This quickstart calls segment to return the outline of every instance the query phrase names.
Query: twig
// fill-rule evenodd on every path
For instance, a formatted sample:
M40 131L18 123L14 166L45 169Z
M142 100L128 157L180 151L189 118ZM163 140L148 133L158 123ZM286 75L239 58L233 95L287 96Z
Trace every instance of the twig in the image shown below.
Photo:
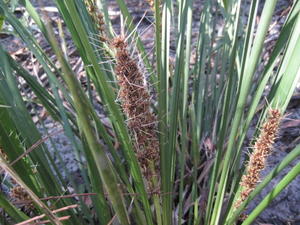
M107 225L111 225L115 219L116 217L116 213L112 218L107 224Z
M61 196L51 196L43 198L40 198L40 200L44 201L58 199L72 198L75 197L94 196L98 194L96 193L81 193L77 194L73 194ZM177 194L177 192L173 192L157 193L157 191L154 191L146 193L150 195L158 194L162 196L163 195L173 194ZM14 202L14 204L28 204L32 202L33 201L16 201L18 202ZM136 193L123 193L123 196L137 196L140 194ZM105 196L108 196L108 193L104 193Z
M34 225L43 224L49 223L52 221L48 220L43 220L45 221L35 222ZM69 220L68 219L72 216L64 216L62 217L57 218L59 219L59 221Z
M40 215L27 220L20 223L14 224L17 225L27 225L36 220L41 219L46 216L44 215L46 214L42 214ZM79 205L75 204L73 205L72 205L60 208L60 209L53 210L52 213L56 213L70 209L78 207L78 206ZM61 217L57 219L59 219L59 220L63 217Z

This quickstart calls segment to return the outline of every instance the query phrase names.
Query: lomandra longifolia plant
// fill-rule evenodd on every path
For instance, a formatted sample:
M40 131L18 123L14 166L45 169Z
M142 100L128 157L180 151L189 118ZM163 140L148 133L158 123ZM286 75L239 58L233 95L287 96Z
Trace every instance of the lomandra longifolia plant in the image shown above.
M83 225L100 224L131 225L231 225L235 224L250 225L279 193L300 174L300 163L293 167L251 212L246 207L278 174L300 155L300 145L296 147L264 178L261 173L268 161L268 155L275 151L272 147L282 119L300 76L300 1L292 1L282 13L283 24L277 24L276 15L281 12L276 0L257 1L227 0L198 1L188 0L155 0L141 2L118 0L113 1L97 0L53 0L56 10L49 12L47 7L33 6L29 0L15 1L0 0L0 28L19 38L26 47L23 53L33 57L19 57L3 44L0 45L0 155L1 179L0 206L1 224L52 224ZM76 157L79 169L74 173L62 158L65 153L60 147L53 153L58 146L51 138L63 132L69 140L70 148ZM32 107L37 111L35 116L39 117L39 108L43 108L60 129L60 133L42 133L43 119L32 121ZM250 147L246 146L249 126L256 127L258 135ZM131 16L137 6L143 9L143 16ZM44 74L49 85L45 86L35 77ZM15 9L22 9L27 19L15 16ZM272 33L277 25L281 27L275 39ZM63 26L56 26L56 19L62 20ZM84 85L80 83L79 74L84 76ZM253 117L261 119L253 125ZM112 8L120 11L112 13Z

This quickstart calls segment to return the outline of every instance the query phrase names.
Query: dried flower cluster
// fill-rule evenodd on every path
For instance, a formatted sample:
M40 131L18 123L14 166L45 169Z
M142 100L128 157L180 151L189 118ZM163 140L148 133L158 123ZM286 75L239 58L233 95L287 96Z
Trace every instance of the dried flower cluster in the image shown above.
M8 156L7 155L1 147L0 148L0 156L6 161L8 161Z
M148 3L153 11L154 11L155 4L154 0L147 0Z
M147 2L149 5L153 13L154 11L155 13L155 0L147 0ZM158 3L160 10L160 15L162 12L162 5L161 1L158 1Z
M159 144L156 129L157 131L157 121L155 115L151 112L150 101L150 97L147 86L144 80L144 76L140 71L136 62L131 57L127 49L127 45L122 37L118 37L113 40L112 44L116 51L116 64L115 71L118 78L120 89L119 97L122 103L122 108L128 119L128 126L132 133L132 136L135 141L135 148L138 159L144 175L148 181L154 175L150 168L152 163L154 166L157 173L159 165Z
M250 156L245 175L243 175L240 185L242 186L242 190L240 195L240 199L236 202L235 207L238 208L244 200L245 201L250 194L255 188L260 179L260 172L265 168L267 156L271 153L273 144L277 133L281 117L280 111L276 109L269 110L269 115L266 122L263 124L261 133L254 145L254 150Z
M93 19L96 25L99 32L99 37L100 41L106 42L107 40L106 34L105 31L105 26L104 17L103 15L97 7L95 2L87 0L86 3L88 10L88 11L90 15Z
M24 188L19 185L17 185L12 188L11 188L10 192L10 196L15 200L18 202L24 202L25 211L32 211L34 209L34 205L31 203L32 201L31 197L29 195L25 190Z
M27 192L24 189L24 188L19 185L17 185L11 189L10 192L11 197L18 200L23 201L30 201L31 199Z

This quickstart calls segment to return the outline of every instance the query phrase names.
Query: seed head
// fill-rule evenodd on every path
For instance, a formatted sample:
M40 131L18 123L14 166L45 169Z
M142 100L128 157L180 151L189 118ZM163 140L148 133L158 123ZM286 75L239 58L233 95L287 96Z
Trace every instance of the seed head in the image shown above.
M156 131L157 122L156 117L151 110L151 100L145 80L145 79L137 64L131 57L127 49L127 45L123 37L117 37L112 41L112 45L116 50L116 65L115 70L120 88L119 96L122 104L122 108L127 117L127 125L131 132L135 143L135 148L136 154L144 175L148 181L154 174L149 165L154 163L156 172L158 171L159 163L159 144Z
M269 109L269 115L265 123L263 124L261 132L254 145L253 148L254 149L250 156L246 169L246 174L242 176L240 184L242 186L242 190L240 194L240 199L237 200L235 204L235 208L238 208L242 203L242 202L246 200L250 194L255 188L260 180L260 172L265 168L266 162L267 157L271 154L272 150L272 146L276 137L281 117L280 111L276 109Z

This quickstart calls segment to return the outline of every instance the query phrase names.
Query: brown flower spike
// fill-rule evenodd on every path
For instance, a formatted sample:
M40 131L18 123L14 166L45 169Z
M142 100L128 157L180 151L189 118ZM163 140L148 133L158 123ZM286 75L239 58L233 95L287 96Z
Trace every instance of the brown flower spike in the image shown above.
M1 147L0 148L0 155L4 160L8 161L8 156L7 155Z
M280 111L276 109L269 109L269 115L265 123L263 124L261 133L258 138L253 147L254 150L250 156L245 175L243 175L240 185L242 186L242 190L240 194L240 199L235 203L235 207L238 208L244 200L245 201L250 194L255 188L257 184L260 180L260 172L265 168L267 156L271 154L273 144L277 134L281 117Z
M135 148L136 154L144 175L147 180L149 181L153 175L154 169L156 174L159 166L159 144L156 130L157 124L156 116L152 113L150 105L151 105L150 97L146 83L143 74L141 73L137 64L131 57L127 49L127 45L122 37L118 37L113 40L112 44L116 51L116 65L115 70L120 88L119 97L121 101L123 110L127 117L127 123L128 127L132 133L132 137L135 141ZM155 168L151 170L154 165Z
M86 0L85 3L87 7L87 9L90 15L95 23L97 28L99 32L99 37L100 41L105 42L107 41L105 26L104 17L103 15L97 6L94 0Z
M24 202L24 204L21 204L25 207L25 211L29 212L33 210L34 209L34 205L32 204L32 200L28 193L26 192L24 188L19 185L17 185L12 188L11 188L10 192L10 196L15 200L20 202Z

